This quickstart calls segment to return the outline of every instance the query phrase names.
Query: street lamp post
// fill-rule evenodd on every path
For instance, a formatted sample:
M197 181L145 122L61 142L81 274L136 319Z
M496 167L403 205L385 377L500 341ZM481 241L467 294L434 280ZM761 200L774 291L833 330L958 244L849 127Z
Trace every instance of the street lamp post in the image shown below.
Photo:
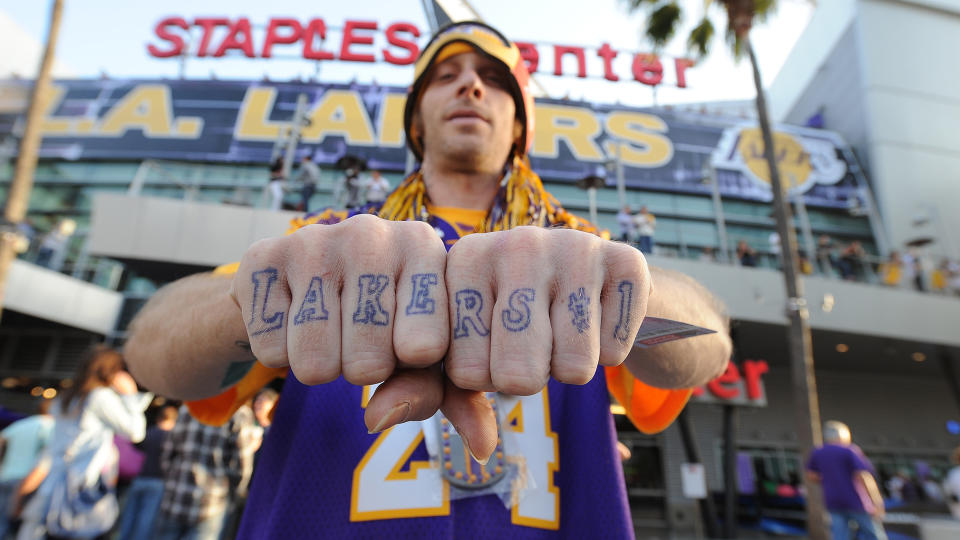
M577 182L577 187L586 190L588 194L590 220L594 225L598 225L597 201L596 196L597 189L606 186L605 171L604 167L598 165L591 174L589 174Z

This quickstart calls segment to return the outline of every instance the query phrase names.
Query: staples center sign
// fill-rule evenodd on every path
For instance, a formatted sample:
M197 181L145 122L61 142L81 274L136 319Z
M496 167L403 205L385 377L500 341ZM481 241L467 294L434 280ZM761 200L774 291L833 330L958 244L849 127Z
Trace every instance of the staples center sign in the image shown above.
M767 405L767 394L763 380L763 376L769 371L767 362L763 360L745 360L739 366L733 362L728 363L725 372L702 387L693 389L692 401L697 402L763 407Z
M328 27L323 18L313 18L305 22L293 18L275 17L270 19L265 30L256 32L249 18L204 17L188 18L172 16L159 20L153 31L159 43L148 43L147 50L152 57L165 58L182 56L187 51L201 58L218 58L230 55L241 54L249 58L272 58L277 47L298 48L303 59L317 61L375 62L379 59L390 64L401 66L413 64L420 52L418 38L428 36L415 25L407 22L395 22L382 27L374 20L346 20L340 32L339 47L327 41ZM613 69L613 62L621 52L605 43L595 50L596 59L585 47L561 45L540 46L529 42L515 41L531 74L542 73L558 76L571 75L564 72L564 60L572 57L576 67L575 77L587 78L588 56L592 63L602 64L604 79L616 82L622 79ZM654 86L664 83L665 72L670 72L677 87L686 88L685 70L694 65L694 61L684 58L675 58L665 66L661 58L651 53L628 53L631 57L629 78L646 85ZM553 71L541 72L541 54L547 50L552 51ZM199 41L195 48L187 45L193 32L199 32ZM377 46L378 41L386 46Z

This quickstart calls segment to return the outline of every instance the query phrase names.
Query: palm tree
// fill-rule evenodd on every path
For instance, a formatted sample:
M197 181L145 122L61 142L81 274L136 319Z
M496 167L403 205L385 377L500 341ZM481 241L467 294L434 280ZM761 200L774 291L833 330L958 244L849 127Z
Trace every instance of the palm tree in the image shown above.
M726 37L737 60L745 54L750 58L755 84L757 112L764 143L764 156L769 168L777 230L780 237L782 259L788 303L787 310L790 323L789 340L793 393L797 401L796 419L801 455L808 456L813 447L821 444L822 440L807 309L797 269L797 242L790 209L784 198L775 157L773 140L764 93L755 55L748 35L754 23L764 21L776 6L776 0L704 0L703 16L687 37L688 48L699 57L707 55L715 33L715 28L710 16L712 10L726 14ZM627 0L628 8L631 12L644 11L647 15L646 35L658 50L673 38L683 16L683 9L677 0ZM807 514L808 532L812 538L826 538L823 516L823 506L817 490L805 479L807 498Z

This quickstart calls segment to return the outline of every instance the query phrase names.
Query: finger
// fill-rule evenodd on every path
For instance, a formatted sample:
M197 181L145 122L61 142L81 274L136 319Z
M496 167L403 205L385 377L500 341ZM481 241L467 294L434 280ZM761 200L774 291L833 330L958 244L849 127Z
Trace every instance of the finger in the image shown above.
M399 366L424 367L440 362L447 352L449 341L449 318L446 286L443 280L447 254L442 241L428 223L411 221L396 223L395 244L401 251L402 267L398 278L397 291L398 302L393 332L393 347Z
M449 379L445 379L444 386L444 392L441 410L463 440L474 459L485 465L496 448L498 439L496 417L491 405L483 392L465 390L457 387Z
M252 353L264 365L270 367L282 367L287 365L286 332L288 313L290 302L290 294L281 263L285 260L285 251L282 243L274 240L260 241L249 248L242 261L234 280L231 294L239 304L248 335Z
M499 391L514 395L532 395L542 390L549 378L552 343L552 332L549 315L551 301L554 264L546 247L549 231L533 227L522 227L502 233L503 237L495 240L498 256L494 265L497 301L494 305L490 344L490 367L492 384Z
M449 348L444 367L446 375L457 387L465 389L491 391L495 390L490 373L490 339L494 299L488 253L484 242L478 241L479 237L468 236L459 240L447 255L445 278L449 304Z
M328 225L313 225L301 229L289 237L293 248L300 256L300 264L290 267L288 281L292 299L290 321L287 333L287 346L289 363L297 379L304 384L313 385L326 383L338 378L341 372L341 327L340 292L342 279L342 267L337 250L333 248L335 237L331 230L316 229Z
M404 369L398 370L379 386L367 405L364 418L369 433L378 433L394 425L411 420L423 420L432 417L440 407L443 400L443 376L439 365L423 369Z
M652 282L646 262L641 252L629 246L606 241L603 248L606 273L601 299L603 304L601 314L600 345L599 365L613 366L621 364L633 346L634 340L647 310L648 301L652 287Z
M553 378L561 382L571 384L585 384L592 380L597 368L600 348L601 294L604 273L601 240L589 234L571 230L550 231L554 239L552 245L560 248L554 252L554 260L565 260L568 256L567 247L581 245L584 249L578 250L576 260L564 265L564 271L557 273L555 290L559 291L550 308L550 319L553 332L553 344L550 365Z
M398 263L392 244L390 223L374 216L357 215L338 225L343 227L338 233L338 242L344 263L344 280L341 299L341 312L342 374L347 381L357 385L365 385L381 382L387 379L393 371L395 364L392 341L395 306L395 292Z

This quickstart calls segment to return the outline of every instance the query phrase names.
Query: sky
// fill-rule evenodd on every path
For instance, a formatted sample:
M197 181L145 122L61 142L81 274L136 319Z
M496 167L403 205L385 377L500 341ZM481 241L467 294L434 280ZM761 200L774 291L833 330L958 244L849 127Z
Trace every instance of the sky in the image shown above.
M195 0L167 0L163 2L134 2L127 0L66 0L57 55L64 72L80 78L106 75L112 78L177 78L181 67L178 59L159 59L149 56L146 45L168 46L154 34L154 25L166 16L180 16L188 20L203 16L248 17L254 26L255 50L261 49L264 28L271 17L294 17L305 25L310 18L322 17L329 28L325 49L339 51L344 20L377 21L379 31L374 34L377 64L336 61L317 63L301 59L299 46L276 46L272 59L222 58L189 58L185 70L187 78L256 79L286 80L296 78L329 81L409 85L413 67L385 64L379 51L386 45L383 29L392 22L410 22L426 33L428 28L420 0L351 0L347 2L221 0L203 1L201 10ZM687 88L677 88L673 59L686 56L685 36L703 13L704 0L681 0L689 16L673 41L661 52L665 67L664 82L654 93L651 87L634 81L631 69L633 54L653 51L642 35L643 15L627 13L624 0L558 1L475 0L472 4L481 17L514 40L536 43L540 52L540 74L535 77L550 97L638 106L753 99L754 88L748 60L736 63L719 33L710 56L686 71ZM751 32L764 84L769 87L815 8L811 0L780 0L776 14ZM2 14L39 42L45 35L50 2L39 0L28 2L10 2L0 8ZM572 76L552 77L554 44L586 47L588 79L584 80ZM620 52L611 66L621 81L610 82L603 79L603 64L596 51L604 42ZM719 9L713 9L714 24L722 29L726 22ZM569 56L564 63L565 73L574 73L577 63ZM217 44L226 30L221 30L212 41ZM420 37L421 47L429 36Z

